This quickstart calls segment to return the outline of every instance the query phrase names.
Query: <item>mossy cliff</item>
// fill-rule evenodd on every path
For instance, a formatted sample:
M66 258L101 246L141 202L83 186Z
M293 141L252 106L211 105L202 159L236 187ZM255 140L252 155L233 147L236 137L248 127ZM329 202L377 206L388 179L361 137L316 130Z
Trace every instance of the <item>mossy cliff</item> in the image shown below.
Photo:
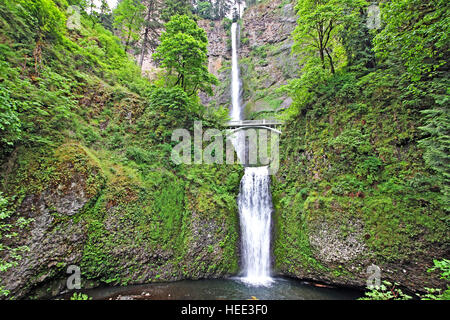
M199 167L180 168L176 172L161 165L152 166L148 151L153 147L141 148L135 147L115 153L99 145L87 147L85 141L71 140L51 147L43 148L16 148L8 159L3 170L7 195L14 195L14 220L25 218L33 220L8 244L12 247L26 246L28 250L24 252L17 266L2 274L2 283L13 297L22 297L40 286L47 286L58 278L66 279L66 268L72 264L80 266L83 280L122 285L136 283L217 277L238 273L238 232L236 200L241 172L239 167L206 165ZM65 282L59 282L48 294L56 294L65 288ZM95 126L88 126L101 136L115 139ZM137 139L133 133L126 135L128 139ZM7 254L1 258L10 259ZM123 157L115 158L123 152Z
M21 125L18 137L2 135L0 158L1 226L11 231L1 234L0 262L2 267L0 278L0 295L7 292L6 298L38 297L55 295L66 289L67 269L70 264L81 268L82 287L107 283L120 285L174 280L222 277L238 273L238 217L236 201L242 169L238 166L198 165L175 165L170 158L172 147L177 143L171 141L171 134L175 128L192 129L194 120L203 120L203 126L220 127L215 115L200 115L201 106L178 90L165 88L151 83L140 75L140 70L125 52L118 38L98 23L92 27L92 21L83 14L79 30L67 30L65 26L67 2L63 1L44 1L48 5L35 7L33 2L22 1L21 6L12 1L0 3L0 24L2 43L0 47L0 91L3 104L16 111ZM53 17L42 30L36 27L40 23L29 16L32 10L41 10L40 14Z
M241 23L239 56L240 70L243 86L243 100L246 119L266 119L273 118L278 111L288 108L293 100L286 93L280 92L279 88L284 85L290 80L298 76L300 68L296 57L290 53L293 43L291 33L295 27L296 17L293 2L276 0L274 1L264 1L245 10Z
M427 273L427 269L433 266L433 259L439 259L448 255L448 215L442 204L442 195L431 172L427 170L422 157L423 151L418 145L421 114L405 107L396 88L395 78L386 82L381 73L377 74L359 78L337 76L322 92L327 92L284 126L280 146L280 168L273 180L273 195L275 206L275 240L274 244L275 270L280 273L300 278L306 278L336 284L364 286L370 274L366 269L373 264L381 267L381 279L396 282L412 290L423 291L425 287L443 287L445 282L439 279L439 273Z
M33 219L8 245L12 247L26 246L28 250L21 254L22 258L17 265L2 274L2 283L13 297L23 297L41 286L48 287L55 280L67 278L66 270L69 265L78 265L81 269L82 279L120 285L158 281L220 277L238 272L238 223L236 200L241 172L239 167L206 165L195 167L179 168L175 171L153 162L148 154L152 147L130 147L112 152L99 141L89 147L87 141L69 140L54 147L40 148L16 148L4 166L6 195L15 196L13 221L22 218ZM65 288L65 282L58 282L49 294L56 294ZM115 139L93 124L92 130L107 139ZM126 134L126 139L137 139L136 134ZM6 260L10 259L7 253L2 258Z

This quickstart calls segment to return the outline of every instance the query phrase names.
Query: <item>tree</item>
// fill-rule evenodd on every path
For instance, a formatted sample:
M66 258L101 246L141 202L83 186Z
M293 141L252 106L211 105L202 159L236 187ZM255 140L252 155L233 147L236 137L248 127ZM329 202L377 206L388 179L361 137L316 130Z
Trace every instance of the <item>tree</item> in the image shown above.
M141 29L144 22L144 13L145 7L140 1L136 0L122 0L114 11L114 27L118 28L121 35L124 40L125 38L125 50L127 51L132 40L137 41L139 38Z
M203 0L197 1L193 1L193 12L202 18L206 19L217 20L223 19L229 13L232 6L234 2L238 1L240 6L243 2L243 0Z
M367 26L367 20L369 17L365 9L364 11L361 7L359 16L354 23L346 26L342 31L340 35L343 46L344 47L348 66L351 66L353 70L366 70L375 68L376 64L375 55L373 49L373 34Z
M213 19L213 4L210 2L212 1L201 1L196 4L196 12L201 18L206 19Z
M108 3L106 0L101 0L99 17L100 19L100 23L107 29L111 31L112 31L112 13Z
M33 21L32 25L34 26L36 35L36 41L39 42L45 38L50 39L55 38L60 39L65 32L65 17L52 0L20 0L16 3L25 9L21 13L29 16L25 17Z
M227 16L228 13L232 6L232 0L217 0L214 7L213 11L216 19L220 20L221 19Z
M193 9L192 4L190 0L164 0L164 5L162 10L161 11L161 19L166 22L170 20L172 16L177 15L190 15Z
M212 85L219 83L213 74L208 73L207 40L206 33L203 29L199 28L194 20L185 15L175 15L171 19L165 26L166 31L162 33L160 44L153 55L154 59L160 62L162 67L166 68L169 83L173 79L171 85L180 87L190 96L194 95L200 90L208 94L212 94Z
M157 40L160 35L159 31L162 25L159 21L159 12L160 10L159 5L159 1L155 0L144 0L143 3L147 8L143 24L143 33L141 49L141 54L139 64L142 68L144 58L148 51L148 49L154 50L157 46Z
M335 74L337 54L341 45L339 42L339 33L343 28L344 25L348 26L357 22L360 9L367 3L363 0L299 0L296 7L297 13L299 17L297 21L297 26L294 32L294 39L296 42L294 49L297 53L303 52L307 58L312 55L318 54L321 62L322 68L325 69L329 68L331 73Z
M42 55L42 43L44 39L50 40L51 39L62 40L66 31L65 21L65 16L59 9L53 1L49 0L19 0L15 2L19 9L19 15L26 20L32 22L30 25L32 26L36 44L33 52L33 56L35 61L35 73L38 74L41 65Z

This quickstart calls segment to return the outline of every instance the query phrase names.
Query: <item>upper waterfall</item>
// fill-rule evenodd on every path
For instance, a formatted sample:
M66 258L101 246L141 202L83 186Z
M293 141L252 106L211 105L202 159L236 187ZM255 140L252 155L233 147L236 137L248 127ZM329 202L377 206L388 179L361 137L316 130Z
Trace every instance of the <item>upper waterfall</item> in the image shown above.
M240 98L241 82L239 73L238 56L238 42L239 30L238 25L236 22L231 25L232 49L232 86L231 84L232 105L231 116L232 120L242 120L242 116Z

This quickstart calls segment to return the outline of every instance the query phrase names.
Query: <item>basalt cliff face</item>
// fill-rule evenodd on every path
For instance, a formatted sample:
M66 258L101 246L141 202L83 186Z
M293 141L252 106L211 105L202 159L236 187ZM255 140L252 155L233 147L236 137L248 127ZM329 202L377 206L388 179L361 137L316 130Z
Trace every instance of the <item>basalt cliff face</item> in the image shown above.
M21 218L29 221L26 227L15 230L19 235L10 239L2 239L2 244L10 248L27 248L20 252L21 260L15 261L11 251L2 251L0 257L3 261L17 262L1 275L1 284L9 293L8 298L34 298L51 297L67 291L68 267L73 264L81 269L82 289L106 283L120 285L189 279L224 277L238 273L238 232L236 199L239 182L239 168L229 168L227 173L221 168L205 167L199 172L190 171L191 181L161 168L148 175L146 181L122 165L112 165L107 169L103 168L105 159L100 159L93 155L94 151L76 142L63 144L45 155L19 148L15 151L8 162L2 168L6 184L5 191L20 194L16 202L15 211L9 222L14 224ZM200 179L212 179L208 186L199 184L195 180L198 173ZM218 193L209 188L218 180L223 192Z
M240 22L239 63L242 82L242 96L245 109L245 115L246 119L271 118L278 111L290 106L292 99L286 95L277 91L280 86L286 84L288 80L297 77L300 69L296 57L291 54L291 48L293 43L291 33L295 29L296 18L292 3L284 1L269 1L247 8L244 12ZM208 39L209 68L210 72L216 75L220 84L214 88L214 93L212 97L201 95L203 104L213 107L219 107L230 108L231 60L231 44L230 23L214 22L203 20L198 23L207 33Z
M286 84L289 80L298 76L300 68L297 57L291 54L293 42L291 34L296 24L296 16L291 1L267 1L247 9L242 18L240 55L240 68L243 85L243 101L245 105L245 114L247 119L273 118L276 112L289 107L293 100L286 95L277 91L281 86Z

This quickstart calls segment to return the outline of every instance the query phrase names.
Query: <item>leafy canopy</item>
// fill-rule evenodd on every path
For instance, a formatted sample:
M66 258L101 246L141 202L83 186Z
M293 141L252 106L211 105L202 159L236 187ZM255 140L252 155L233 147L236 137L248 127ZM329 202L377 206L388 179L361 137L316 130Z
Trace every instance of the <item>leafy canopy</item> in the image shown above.
M122 38L126 39L125 46L125 50L127 50L132 40L135 41L139 40L141 28L144 22L144 13L145 7L140 1L132 0L124 0L119 3L117 7L114 11L114 27L118 28L121 34Z
M66 31L65 25L66 17L58 8L52 0L20 0L15 2L18 14L27 20L31 22L30 25L33 25L36 31L37 39L35 40L42 40L43 38L54 39L52 38L60 39Z
M427 1L415 0L394 0L382 4L382 20L385 24L384 28L374 39L376 53L378 58L390 63L398 63L405 66L406 75L413 81L419 81L424 75L431 76L435 74L438 69L447 63L449 46L450 22L449 3L445 0L431 0Z
M218 83L216 77L208 72L207 41L206 31L198 27L195 21L186 15L175 15L171 19L165 26L165 31L161 36L161 42L153 56L167 71L168 84L181 87L189 96L196 94L199 90L211 95L212 93L212 86Z
M305 54L305 59L318 55L323 69L329 68L331 73L335 73L336 64L336 60L340 58L340 51L342 51L342 45L339 38L339 33L345 27L347 30L351 24L357 23L360 9L367 3L363 0L299 0L296 6L298 17L297 26L294 32L294 37L295 43L294 48L294 52L301 52Z

